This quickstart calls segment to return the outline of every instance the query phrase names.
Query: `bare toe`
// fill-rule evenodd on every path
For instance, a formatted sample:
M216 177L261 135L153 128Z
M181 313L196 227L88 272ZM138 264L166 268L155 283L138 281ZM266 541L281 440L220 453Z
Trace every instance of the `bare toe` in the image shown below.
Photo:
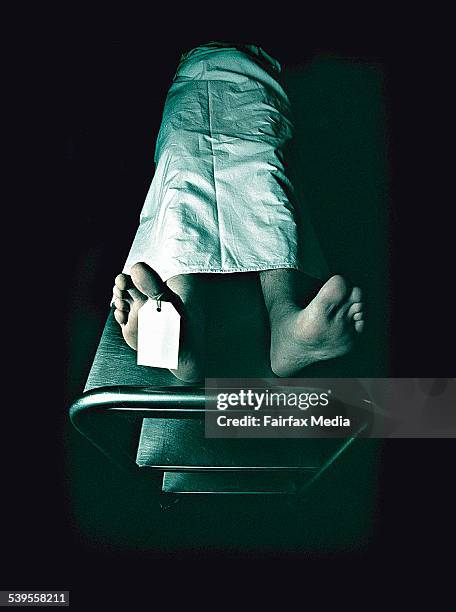
M128 320L128 314L127 312L116 309L115 311L114 309L114 317L118 324L122 326L126 324Z
M348 318L352 318L355 314L361 312L363 309L363 304L360 302L356 302L352 304L351 304L347 312L347 316Z
M358 303L362 301L362 291L360 287L356 286L354 287L353 287L348 300L351 303Z
M131 279L128 275L122 273L115 277L115 285L120 291L124 291L133 287L133 285Z
M117 310L124 312L129 312L130 308L128 301L117 298L114 300L114 304Z
M360 333L363 331L364 327L364 320L357 320L355 323L355 328L356 332Z
M116 285L114 285L113 290L113 294L115 298L124 299L126 298L128 294L126 291L122 290Z

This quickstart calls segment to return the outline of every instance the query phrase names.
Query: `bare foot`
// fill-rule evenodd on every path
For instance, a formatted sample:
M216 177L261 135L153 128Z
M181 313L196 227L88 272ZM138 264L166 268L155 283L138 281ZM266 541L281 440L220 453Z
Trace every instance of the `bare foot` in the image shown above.
M363 331L364 324L363 305L361 301L361 289L357 287L350 288L344 278L336 274L327 281L313 300L303 309L298 306L288 305L281 307L279 303L270 313L271 321L271 367L275 374L283 377L292 376L305 367L314 362L342 356L350 350L356 335Z
M185 275L174 277L165 284L154 270L144 263L136 263L131 270L131 276L124 274L120 274L116 277L114 289L115 305L114 317L121 327L123 336L128 345L135 350L137 349L138 310L147 301L148 297L153 297L163 292L162 300L171 302L181 316L181 332L178 369L170 371L178 378L188 383L199 382L204 376L203 372L204 352L204 317L201 300L197 294L195 279Z

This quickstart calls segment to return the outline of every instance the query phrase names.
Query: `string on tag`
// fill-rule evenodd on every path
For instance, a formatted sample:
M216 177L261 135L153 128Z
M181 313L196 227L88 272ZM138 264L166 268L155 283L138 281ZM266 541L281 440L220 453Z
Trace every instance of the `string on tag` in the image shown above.
M164 291L160 293L153 296L150 298L156 301L156 310L159 312L161 312L161 301L162 296L167 292Z

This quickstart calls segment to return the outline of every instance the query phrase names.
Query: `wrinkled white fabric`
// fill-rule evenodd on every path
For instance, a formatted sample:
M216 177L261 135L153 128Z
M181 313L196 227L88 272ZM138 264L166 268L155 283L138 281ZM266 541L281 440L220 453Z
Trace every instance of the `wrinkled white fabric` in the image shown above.
M293 187L289 181L284 163L284 150L292 135L289 101L277 78L281 65L258 47L250 45L241 47L212 43L195 49L183 55L166 100L155 152L156 170L140 216L140 223L123 271L127 274L136 262L147 262L165 280L178 274L191 273L230 273L282 268L298 269L318 278L327 278L327 268L310 224L304 214L301 230L305 238L303 251L298 256L298 240Z

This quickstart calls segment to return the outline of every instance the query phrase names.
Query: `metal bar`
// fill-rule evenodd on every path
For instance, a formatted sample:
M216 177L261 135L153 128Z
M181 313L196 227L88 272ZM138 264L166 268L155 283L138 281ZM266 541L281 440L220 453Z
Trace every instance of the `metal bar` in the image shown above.
M305 466L220 466L200 466L172 465L163 464L159 465L149 465L140 467L141 470L163 470L169 472L222 472L310 472L315 473L321 467Z
M132 423L144 418L169 418L176 419L203 418L206 412L219 412L218 409L207 409L206 405L207 399L212 399L205 388L180 386L162 387L111 386L98 388L86 392L71 405L70 418L75 428L103 452L120 466L136 472L143 469L136 465L135 458L119 446L107 428L103 424L106 414L121 414ZM290 466L285 467L279 466L225 466L221 467L199 466L166 466L146 466L154 471L158 469L172 471L176 470L203 471L221 470L234 471L307 471L310 467ZM321 468L311 481L315 481L354 439L350 437L342 446L339 452L325 464ZM244 412L243 408L231 410L229 412Z
M192 418L201 416L206 412L205 403L208 398L203 388L189 387L144 387L117 386L113 387L103 387L86 392L71 405L70 416L72 422L87 411L122 411L150 417L171 416L175 418Z
M293 504L296 508L302 500L307 491L335 462L339 457L359 436L359 434L367 428L367 424L362 424L356 432L350 437L346 439L336 453L335 453L317 469L313 476L308 480L296 491L296 495Z

